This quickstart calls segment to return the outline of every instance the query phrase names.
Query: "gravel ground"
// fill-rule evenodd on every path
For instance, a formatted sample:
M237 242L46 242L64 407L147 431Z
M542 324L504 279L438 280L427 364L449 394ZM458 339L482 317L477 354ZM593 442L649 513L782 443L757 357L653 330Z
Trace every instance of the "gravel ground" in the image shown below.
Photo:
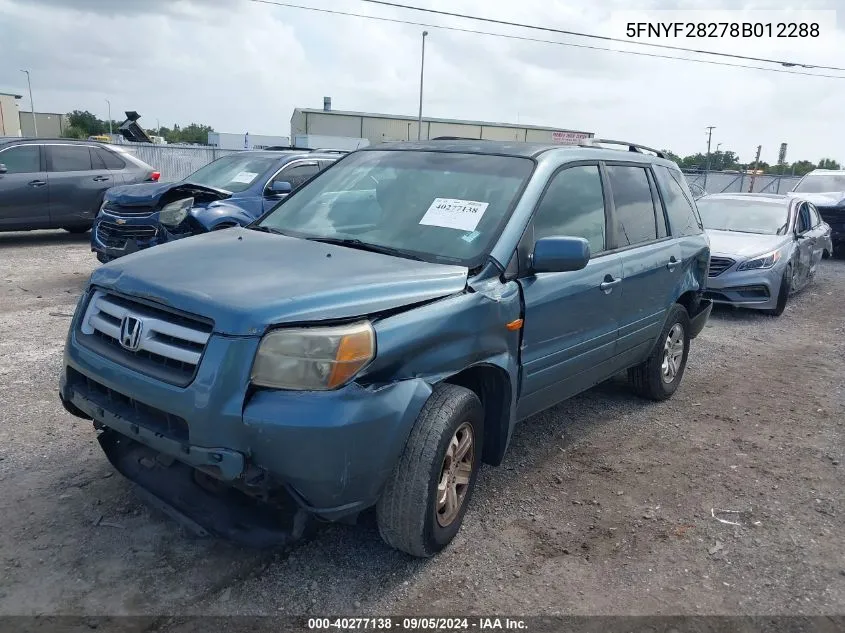
M462 614L470 613L611 615L670 614L845 614L845 582L843 336L845 329L845 260L824 261L812 286L793 299L783 316L776 319L745 311L717 310L692 349L683 385L672 400L655 405L633 397L623 380L611 381L519 425L504 466L484 469L461 533L447 551L431 561L413 560L382 545L370 513L356 526L329 525L292 550L258 554L218 541L193 539L168 519L144 506L101 454L90 425L65 413L57 400L57 382L67 325L83 284L96 263L85 236L42 232L0 234L0 516L0 614Z

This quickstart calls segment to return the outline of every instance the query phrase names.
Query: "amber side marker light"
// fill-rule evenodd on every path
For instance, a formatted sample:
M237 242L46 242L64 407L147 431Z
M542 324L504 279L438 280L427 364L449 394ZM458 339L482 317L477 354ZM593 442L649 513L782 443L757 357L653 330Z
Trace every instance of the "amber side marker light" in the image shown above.
M511 331L513 331L521 329L523 325L523 319L516 319L506 324L506 328Z

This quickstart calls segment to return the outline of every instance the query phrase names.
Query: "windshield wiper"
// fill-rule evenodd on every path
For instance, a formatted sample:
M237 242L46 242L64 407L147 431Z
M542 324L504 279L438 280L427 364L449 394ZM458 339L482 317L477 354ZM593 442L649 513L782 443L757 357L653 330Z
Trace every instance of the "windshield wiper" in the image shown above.
M244 228L251 230L257 231L279 235L287 235L287 234L278 229L271 227L263 225L257 225L253 226L251 225Z
M423 259L404 250L385 246L367 243L355 238L307 237L308 241L313 241L330 244L344 246L361 250L401 257L418 261L423 261Z

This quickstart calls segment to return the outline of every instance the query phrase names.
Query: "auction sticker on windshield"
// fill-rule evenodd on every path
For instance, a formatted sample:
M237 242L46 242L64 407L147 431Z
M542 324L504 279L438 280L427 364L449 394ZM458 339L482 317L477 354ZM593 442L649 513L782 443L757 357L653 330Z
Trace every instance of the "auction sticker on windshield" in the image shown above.
M232 180L232 182L243 183L249 184L258 174L257 172L252 172L242 171L237 174Z
M485 212L489 204L485 202L471 201L457 199L435 198L419 223L421 225L434 226L465 231L474 231Z

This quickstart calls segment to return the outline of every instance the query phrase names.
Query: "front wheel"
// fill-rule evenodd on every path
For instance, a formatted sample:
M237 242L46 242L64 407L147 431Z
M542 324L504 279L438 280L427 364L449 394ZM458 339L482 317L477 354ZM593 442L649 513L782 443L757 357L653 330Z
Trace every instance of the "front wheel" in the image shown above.
M793 270L791 263L785 271L780 284L778 293L778 297L775 308L766 311L767 314L774 316L781 316L785 310L792 286Z
M460 528L479 470L483 437L483 407L475 393L460 386L443 383L437 385L419 415L402 454L376 507L379 532L388 545L417 557L431 557L449 544Z
M678 304L673 304L659 339L648 358L641 364L628 370L628 376L637 394L645 398L657 401L666 400L676 391L682 379L686 364L690 345L690 323L689 316L685 308Z

